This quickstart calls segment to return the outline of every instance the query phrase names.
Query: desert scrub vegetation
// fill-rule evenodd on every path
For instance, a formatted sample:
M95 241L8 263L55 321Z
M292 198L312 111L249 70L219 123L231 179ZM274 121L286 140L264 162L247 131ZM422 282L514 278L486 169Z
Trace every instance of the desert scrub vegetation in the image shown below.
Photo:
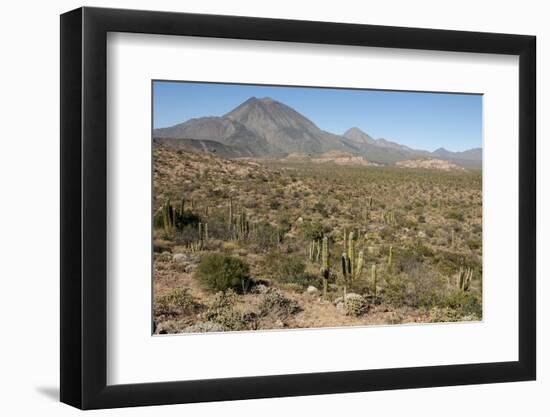
M155 301L155 314L167 316L178 316L191 314L200 310L202 306L189 292L189 288L175 288L165 295L157 297Z
M293 314L297 313L300 309L300 308L297 302L287 297L278 290L269 289L264 295L260 305L260 314L263 316L273 315L280 319L284 319Z
M218 324L222 330L242 330L246 328L247 322L243 314L234 308L237 301L237 296L235 292L231 290L228 290L224 292L219 292L215 294L204 316L208 322Z
M244 293L248 289L250 281L249 274L249 267L246 262L236 257L222 253L210 253L203 256L195 273L197 279L206 290L213 292L232 290L240 291Z
M211 154L171 149L156 143L154 148L153 271L155 321L167 332L223 331L357 325L482 320L482 211L481 172L472 170L453 172L361 166L341 166L269 159L224 159Z
M266 264L270 271L270 276L277 282L283 284L295 284L294 288L303 289L310 285L317 285L319 281L318 276L310 273L306 272L306 264L302 256L292 254L288 255L278 252L272 252L265 257Z

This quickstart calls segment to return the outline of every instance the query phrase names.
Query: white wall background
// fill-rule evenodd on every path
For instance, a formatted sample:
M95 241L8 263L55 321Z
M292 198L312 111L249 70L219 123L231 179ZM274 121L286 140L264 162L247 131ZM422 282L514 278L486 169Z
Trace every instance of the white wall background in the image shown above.
M59 185L59 14L82 5L78 1L61 0L54 3L33 1L4 3L0 22L2 56L0 98L2 130L0 146L0 175L2 198L0 205L0 264L2 341L0 345L0 412L4 415L75 415L78 411L58 402L59 296ZM451 3L439 1L417 0L355 2L348 0L333 2L283 0L268 2L249 0L203 0L199 2L126 0L117 2L88 0L85 5L318 20L436 28L533 34L538 37L538 87L539 245L538 254L540 261L550 249L550 221L539 214L550 210L550 191L543 186L550 178L550 167L541 165L550 158L550 147L541 139L548 135L549 123L543 119L550 94L550 84L543 73L549 74L550 34L544 2L532 0L516 1L479 1L465 0ZM550 326L546 323L550 316L550 285L545 278L550 272L548 263L539 262L538 309L538 381L534 382L277 399L98 411L94 415L162 416L186 414L196 416L255 416L306 415L330 416L343 413L368 413L372 415L450 416L489 415L512 416L546 416L550 411L547 395L550 390Z

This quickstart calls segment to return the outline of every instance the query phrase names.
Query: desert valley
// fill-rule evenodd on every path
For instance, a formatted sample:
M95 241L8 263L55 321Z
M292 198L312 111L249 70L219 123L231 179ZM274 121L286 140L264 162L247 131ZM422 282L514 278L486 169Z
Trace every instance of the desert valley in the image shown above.
M481 148L452 152L442 148L432 151L413 149L385 138L376 138L353 126L341 135L324 131L309 119L280 101L252 97L224 115L194 118L172 126L153 130L153 244L154 332L158 334L400 324L482 320L482 201Z

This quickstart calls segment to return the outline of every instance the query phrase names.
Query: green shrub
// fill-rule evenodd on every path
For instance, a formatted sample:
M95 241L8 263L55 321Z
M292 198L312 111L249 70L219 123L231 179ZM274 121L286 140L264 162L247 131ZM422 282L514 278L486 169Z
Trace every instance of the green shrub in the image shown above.
M299 232L302 238L307 241L315 240L319 240L323 238L323 226L321 223L313 221L305 221L299 225Z
M385 278L383 297L384 301L390 305L394 307L401 307L406 304L407 294L407 286L405 280L403 279L403 275L394 275L388 274Z
M225 291L229 289L245 292L249 284L249 266L242 260L236 257L227 254L219 253L211 253L203 256L195 273L195 277L205 289L212 292Z
M178 211L174 211L175 221L175 225L176 229L181 231L183 229L187 226L191 226L196 227L201 220L198 215L188 210L187 210L182 213ZM164 227L163 210L158 210L153 217L153 224L154 228L158 229Z
M180 230L189 225L196 227L201 220L199 216L191 211L185 210L183 213L175 212L175 225L178 230Z
M456 220L462 222L464 221L464 213L456 210L451 210L453 211L449 211L446 216L449 220L450 219Z
M480 320L482 316L482 307L480 297L471 292L466 292L456 289L449 293L443 302L443 307L447 307L455 310L460 313L461 316L472 316Z
M280 201L274 199L270 201L269 206L272 210L278 210L281 205Z
M306 266L301 257L297 255L285 255L278 253L272 253L267 256L266 262L269 266L271 275L277 281L284 284L296 284L302 287L305 287L317 281L316 277L313 277L305 272Z
M468 247L472 250L476 250L480 248L481 246L481 239L471 239L467 241L467 243Z
M256 245L256 250L260 252L264 252L274 247L278 244L277 237L281 236L276 227L272 226L269 222L263 221L255 224L255 230L250 239L253 244Z

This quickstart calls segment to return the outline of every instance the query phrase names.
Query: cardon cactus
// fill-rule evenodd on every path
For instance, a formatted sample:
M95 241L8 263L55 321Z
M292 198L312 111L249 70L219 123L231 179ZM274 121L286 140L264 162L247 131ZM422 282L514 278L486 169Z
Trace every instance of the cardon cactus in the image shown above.
M233 224L233 202L231 197L229 200L229 209L228 228L230 232L232 232Z
M372 286L373 302L376 302L377 298L377 275L376 266L374 263L371 267L371 278Z
M347 252L347 232L345 228L344 227L343 234L343 251L346 252Z
M357 264L355 271L356 277L358 277L361 275L363 268L364 258L364 254L363 250L361 250L358 255Z
M330 274L329 254L328 237L324 235L322 243L322 249L321 253L322 265L320 270L323 283L323 295L326 299L328 291L328 281Z
M208 223L203 223L199 222L198 227L198 240L197 245L198 243L198 248L202 250L205 246L205 243L208 239Z
M162 209L163 228L166 236L168 237L172 237L175 229L175 215L169 198L168 198Z
M354 239L355 235L353 231L349 233L348 254L349 272L353 281L355 269L355 243Z

